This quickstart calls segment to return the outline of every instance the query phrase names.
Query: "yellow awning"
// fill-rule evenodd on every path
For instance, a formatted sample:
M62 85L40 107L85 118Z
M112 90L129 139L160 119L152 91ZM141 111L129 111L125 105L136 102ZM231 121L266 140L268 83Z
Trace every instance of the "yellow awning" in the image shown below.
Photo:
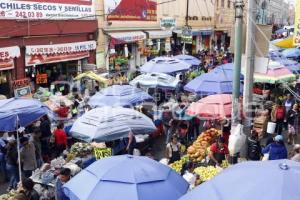
M76 77L75 76L75 80L79 80L83 78L88 78L98 81L100 83L108 84L106 83L108 83L108 79L105 78L98 75L91 71L87 72L80 74Z
M282 48L294 48L295 46L293 44L293 37L290 37L279 41L274 44L276 46Z

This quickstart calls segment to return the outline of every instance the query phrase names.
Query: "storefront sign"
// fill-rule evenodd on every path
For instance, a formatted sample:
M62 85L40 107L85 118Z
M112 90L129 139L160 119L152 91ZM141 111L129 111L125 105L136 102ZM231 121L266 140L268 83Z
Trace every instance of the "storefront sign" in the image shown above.
M0 60L2 60L18 57L20 56L20 50L18 46L12 46L14 47L10 47L0 48Z
M37 74L36 77L36 84L47 84L48 80L48 74Z
M172 31L166 30L162 31L148 31L149 37L151 39L162 39L172 37Z
M187 16L189 17L185 17L190 21L196 21L200 20L205 21L212 21L212 17L210 15L209 17L205 16L197 17L199 16Z
M294 29L293 44L296 46L300 46L300 0L298 0L296 4L295 15L295 25Z
M109 34L115 41L112 43L129 43L136 42L140 40L145 40L146 38L146 34L140 31L136 31L134 32L125 32L109 33Z
M13 69L14 67L14 62L12 58L11 59L1 60L0 61L0 71Z
M33 19L57 20L70 19L75 19L86 20L95 19L95 0L35 0L0 0L0 19L26 19L24 20Z
M21 97L30 96L31 94L31 90L30 86L25 86L27 87L18 88L14 90L14 96L17 97Z
M14 89L19 88L27 86L31 85L30 84L30 80L27 78L23 79L14 80L12 83L13 90Z
M78 60L89 57L89 52L87 51L83 52L65 53L60 54L56 54L38 55L26 55L25 58L25 62L26 66L31 66L49 63L66 62L64 61Z
M62 44L46 45L40 45L30 46L26 46L26 54L29 55L57 54L65 53L80 52L84 51L95 50L96 48L96 41L84 41L86 42L67 43Z
M110 148L94 148L94 151L95 157L97 160L112 156L112 149Z
M176 26L176 19L174 18L163 18L161 19L160 20L160 27L164 29L168 29L175 28Z
M156 0L104 0L105 17L106 15L107 17L107 21L115 21L113 20L120 21L157 21L157 4Z

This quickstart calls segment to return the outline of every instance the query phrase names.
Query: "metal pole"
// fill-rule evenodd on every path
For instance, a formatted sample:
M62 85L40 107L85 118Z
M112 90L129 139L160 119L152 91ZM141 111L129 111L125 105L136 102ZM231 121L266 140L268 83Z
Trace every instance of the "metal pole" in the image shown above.
M243 0L236 0L235 3L235 34L234 55L234 71L233 90L232 94L233 96L232 117L232 125L234 126L238 124L239 122L239 106L240 86L240 78L241 68L242 48L242 40L243 20L243 9L244 5Z
M248 8L247 25L247 29L246 50L246 61L245 70L244 85L243 112L245 114L244 127L244 131L246 135L250 135L251 126L252 122L252 108L253 94L252 96L253 88L253 76L254 72L255 54L255 48L254 44L255 36L255 28L256 30L255 24L256 6L255 1L248 1Z
M186 12L186 16L185 25L188 26L188 22L189 12L189 0L187 0L187 5Z

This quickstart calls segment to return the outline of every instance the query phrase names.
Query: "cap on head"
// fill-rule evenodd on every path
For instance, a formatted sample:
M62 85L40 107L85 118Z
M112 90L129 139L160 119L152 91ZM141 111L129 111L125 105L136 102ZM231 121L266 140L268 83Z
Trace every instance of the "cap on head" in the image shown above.
M283 141L283 136L281 135L277 135L274 139L275 142L279 142Z

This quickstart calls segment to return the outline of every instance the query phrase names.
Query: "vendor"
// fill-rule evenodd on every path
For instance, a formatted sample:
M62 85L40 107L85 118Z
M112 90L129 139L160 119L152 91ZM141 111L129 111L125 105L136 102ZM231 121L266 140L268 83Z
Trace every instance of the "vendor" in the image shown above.
M65 102L60 102L60 107L56 110L55 111L60 118L67 118L69 113L69 106L68 108L65 104Z
M180 152L181 144L177 141L177 137L175 136L173 136L171 142L167 144L166 151L167 149L167 155L169 159L169 164L170 164L176 161L180 160Z
M220 166L221 165L223 160L226 160L229 154L229 151L227 146L223 137L219 137L221 138L218 138L217 142L213 143L210 148L210 152L209 156L210 160L209 159L209 164L214 165Z
M65 194L63 190L63 185L70 180L71 174L71 170L67 168L62 168L55 184L55 199L58 200L69 200L69 199Z

